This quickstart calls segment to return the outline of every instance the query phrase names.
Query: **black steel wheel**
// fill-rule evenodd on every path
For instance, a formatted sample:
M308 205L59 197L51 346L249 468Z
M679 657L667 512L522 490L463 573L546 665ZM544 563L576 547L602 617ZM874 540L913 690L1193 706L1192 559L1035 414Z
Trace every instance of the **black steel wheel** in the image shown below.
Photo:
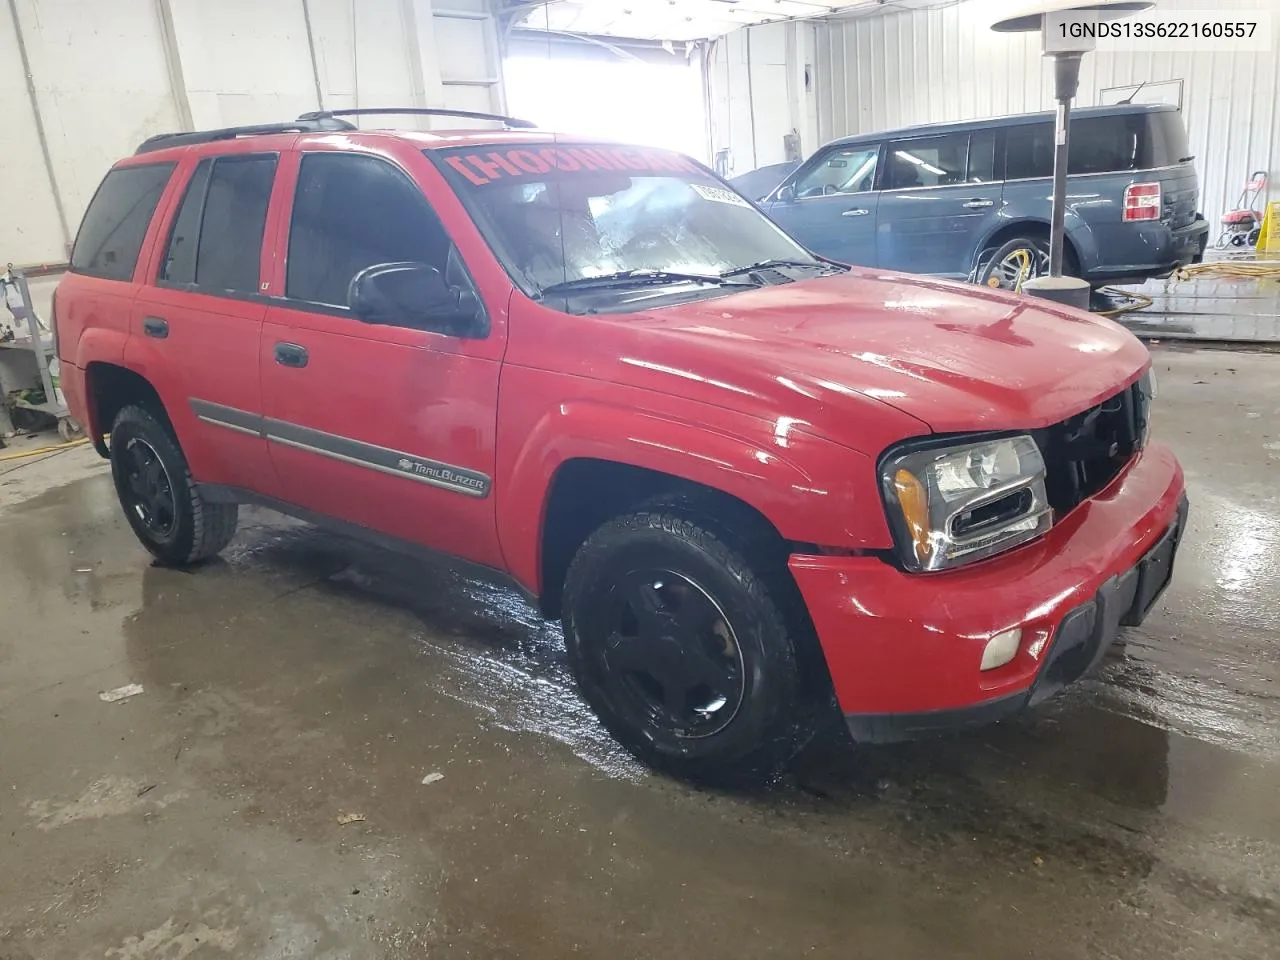
M742 655L731 625L716 601L698 584L674 570L652 568L629 571L608 589L592 596L585 615L605 639L591 650L597 672L621 712L636 726L650 726L665 736L693 738L713 736L733 721L745 692Z
M620 517L599 528L578 551L567 573L563 603L566 646L581 691L613 736L646 763L681 777L714 782L756 781L775 774L809 738L829 698L829 687L808 621L792 604L794 587L785 568L785 555L736 538L723 527L660 504L653 510Z
M184 456L168 425L140 406L122 408L110 430L110 449L113 480L125 517L145 548L164 564L182 567L204 561L220 552L234 536L238 518L238 505L209 502L193 479Z
M145 439L136 436L128 438L123 445L120 472L124 488L121 492L122 505L151 537L159 541L171 538L177 523L176 508L172 481L155 448Z

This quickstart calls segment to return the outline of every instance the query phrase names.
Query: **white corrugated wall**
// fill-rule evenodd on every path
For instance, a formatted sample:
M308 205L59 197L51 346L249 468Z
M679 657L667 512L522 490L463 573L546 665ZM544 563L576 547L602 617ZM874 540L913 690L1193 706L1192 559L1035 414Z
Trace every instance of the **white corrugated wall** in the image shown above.
M744 173L757 167L785 160L784 136L798 134L802 153L811 153L820 143L812 74L816 21L790 21L737 30L713 42L708 71L708 115L713 152L728 149L729 175Z
M988 5L975 0L922 10L904 11L857 19L819 22L816 27L813 93L817 101L819 142L845 135L930 122L968 119L1047 109L1052 106L1052 80L1048 64L1041 58L1039 35L1000 35L988 30ZM1214 226L1223 210L1234 207L1249 172L1267 168L1275 179L1280 160L1280 0L1159 0L1158 9L1246 11L1260 8L1271 12L1272 42L1269 52L1093 52L1084 57L1077 105L1096 105L1102 89L1149 81L1183 80L1182 107L1202 185L1201 209ZM1280 198L1280 190L1273 186L1271 198Z

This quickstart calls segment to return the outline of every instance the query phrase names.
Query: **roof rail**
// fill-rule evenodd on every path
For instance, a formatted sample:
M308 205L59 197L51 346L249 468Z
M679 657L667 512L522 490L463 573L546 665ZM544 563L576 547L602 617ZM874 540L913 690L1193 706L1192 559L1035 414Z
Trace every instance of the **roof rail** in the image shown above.
M279 133L336 132L356 130L355 126L347 121L321 116L313 117L307 116L294 121L279 123L228 127L211 130L160 134L150 137L137 147L134 154L141 154L169 148L234 139L238 137Z
M309 112L301 115L299 121L317 121L342 117L380 115L407 115L438 116L499 122L509 128L520 129L535 129L537 125L529 121L496 114L443 108L426 108L410 107L408 108L357 108Z

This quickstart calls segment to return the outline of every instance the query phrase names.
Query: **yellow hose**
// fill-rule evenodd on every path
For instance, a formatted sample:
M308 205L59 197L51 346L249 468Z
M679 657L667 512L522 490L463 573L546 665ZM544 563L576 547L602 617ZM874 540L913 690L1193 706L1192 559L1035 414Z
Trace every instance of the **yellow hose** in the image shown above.
M1098 315L1110 318L1125 313L1143 309L1152 305L1153 301L1150 297L1129 291L1125 291L1114 288L1106 287L1100 289L1100 292L1123 297L1130 301L1117 307L1108 310L1092 311Z
M15 453L0 454L0 462L22 459L58 452L69 448L79 446L90 442L90 438L82 438L77 440Z
M1178 269L1172 276L1177 280L1184 280L1203 275L1242 278L1280 278L1280 261L1236 261L1222 260L1188 265Z

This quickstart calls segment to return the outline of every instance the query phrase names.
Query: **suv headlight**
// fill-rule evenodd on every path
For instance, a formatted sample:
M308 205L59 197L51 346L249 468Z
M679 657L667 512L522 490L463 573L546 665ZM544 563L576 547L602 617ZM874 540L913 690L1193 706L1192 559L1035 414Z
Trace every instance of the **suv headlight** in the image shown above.
M901 560L912 571L937 571L980 560L1036 538L1052 525L1052 511L1047 502L1044 463L1037 445L1028 435L948 445L908 445L891 450L881 461L880 474L883 493Z

